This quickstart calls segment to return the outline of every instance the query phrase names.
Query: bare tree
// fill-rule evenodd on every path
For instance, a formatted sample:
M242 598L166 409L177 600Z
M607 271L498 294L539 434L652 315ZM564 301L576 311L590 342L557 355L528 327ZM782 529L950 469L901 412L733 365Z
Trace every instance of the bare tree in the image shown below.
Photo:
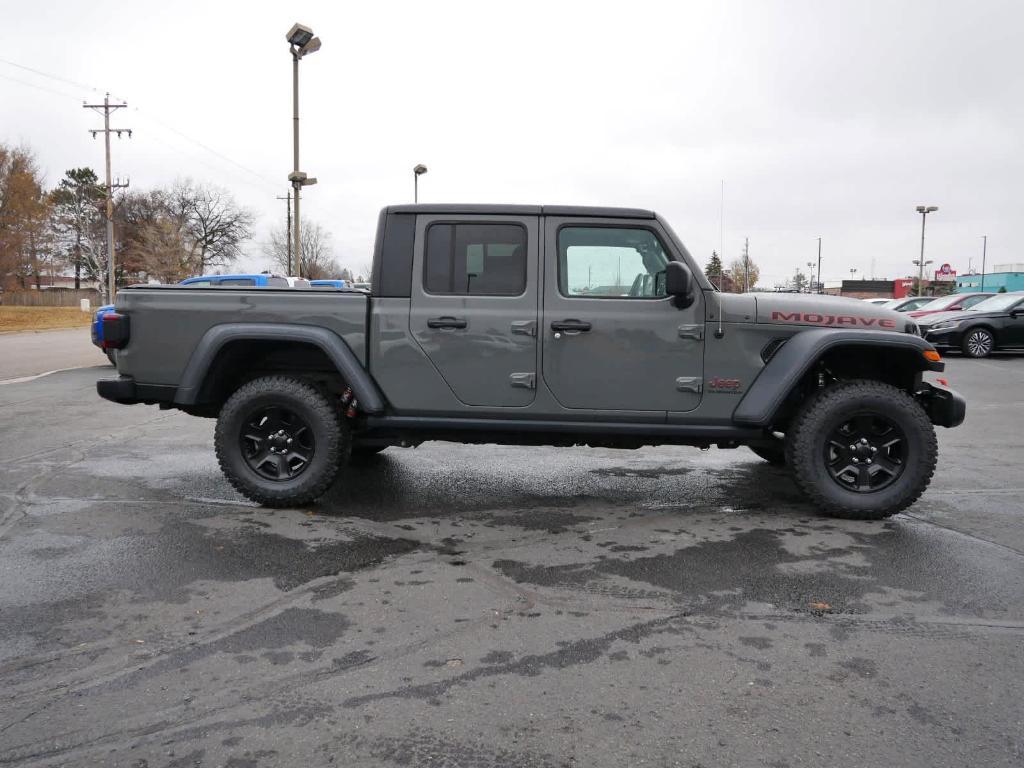
M205 274L209 268L228 266L243 255L242 244L252 237L252 228L255 218L250 210L238 205L230 193L219 187L197 184L189 179L176 183L166 195L170 213L181 221L183 234L189 243L198 273Z
M137 232L135 245L138 258L146 273L157 278L164 283L176 283L193 272L193 259L180 225L171 217L166 215L143 224Z
M304 220L301 229L301 251L295 275L309 279L338 278L343 272L334 258L331 233L322 227L318 222ZM271 231L268 241L264 245L264 252L271 260L274 266L284 272L288 266L288 233L286 227L279 227Z

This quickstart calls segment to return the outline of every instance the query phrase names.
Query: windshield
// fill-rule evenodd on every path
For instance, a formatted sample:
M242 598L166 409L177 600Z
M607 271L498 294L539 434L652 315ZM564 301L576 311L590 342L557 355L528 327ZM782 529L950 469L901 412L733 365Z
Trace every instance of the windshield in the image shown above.
M1008 309L1022 300L1023 296L1019 294L1002 294L985 300L969 308L969 311L981 311L985 312L998 311L1003 311Z
M957 294L936 298L931 301L918 308L922 311L929 311L944 310L960 301L964 296Z

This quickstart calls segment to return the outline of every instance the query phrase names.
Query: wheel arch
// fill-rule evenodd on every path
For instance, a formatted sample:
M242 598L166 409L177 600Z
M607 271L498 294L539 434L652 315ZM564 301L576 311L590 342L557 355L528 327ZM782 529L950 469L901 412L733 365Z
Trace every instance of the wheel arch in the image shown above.
M268 359L283 373L299 373L303 372L333 374L351 388L363 411L373 414L383 413L384 400L375 382L343 339L326 328L293 324L228 323L212 327L203 336L192 353L175 394L174 403L180 406L196 406L220 401L255 371L265 372Z
M927 370L942 371L945 364L927 360L923 353L936 351L932 345L919 336L895 332L864 330L813 329L800 332L788 339L770 359L738 404L733 414L733 421L739 425L766 428L772 426L785 413L787 402L792 396L815 384L816 374L826 369L837 378L870 378L892 384L910 392L919 380L920 373Z

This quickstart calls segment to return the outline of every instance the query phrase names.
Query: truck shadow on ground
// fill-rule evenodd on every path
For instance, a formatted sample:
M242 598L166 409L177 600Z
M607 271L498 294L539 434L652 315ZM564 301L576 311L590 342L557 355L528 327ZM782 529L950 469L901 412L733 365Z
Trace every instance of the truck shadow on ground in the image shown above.
M801 517L818 516L798 491L786 471L740 454L733 464L705 464L695 452L690 459L667 461L665 455L613 463L605 456L577 456L554 467L551 462L541 462L521 449L509 450L505 456L485 462L461 461L457 454L440 460L436 452L421 457L416 450L392 449L354 464L355 472L345 472L316 506L321 514L358 517L383 522L406 519L497 512L510 517L532 510L562 510L584 514L589 507L634 510L706 511L713 507L774 514L794 514Z

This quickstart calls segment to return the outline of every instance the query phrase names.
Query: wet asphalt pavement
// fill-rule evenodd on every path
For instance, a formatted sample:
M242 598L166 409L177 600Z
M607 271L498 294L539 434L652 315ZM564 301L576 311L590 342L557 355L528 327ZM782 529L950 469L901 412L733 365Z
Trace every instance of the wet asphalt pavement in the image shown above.
M94 379L113 374L109 367L82 369L0 387L0 765L154 766L1002 766L1024 762L1024 356L983 361L950 360L948 377L969 399L968 422L958 430L940 430L940 464L930 492L908 513L879 524L824 519L801 500L784 471L769 467L747 451L545 449L429 444L414 450L391 449L358 467L317 506L303 510L264 510L241 500L221 477L211 449L212 422L141 406L119 407L96 399Z

